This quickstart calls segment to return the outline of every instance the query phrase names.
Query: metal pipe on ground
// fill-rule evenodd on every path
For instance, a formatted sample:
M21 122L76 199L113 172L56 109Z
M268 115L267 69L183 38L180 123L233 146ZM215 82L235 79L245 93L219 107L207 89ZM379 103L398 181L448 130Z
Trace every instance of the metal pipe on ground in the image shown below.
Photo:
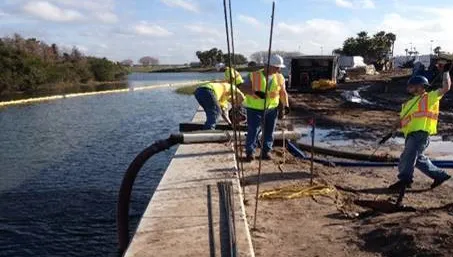
M180 123L179 126L179 131L182 132L188 132L199 131L203 130L204 124L202 123L189 122L187 123ZM216 130L233 130L232 126L231 126L227 124L217 124L216 126ZM239 131L247 131L247 126L245 125L237 125L236 129Z
M394 167L398 165L399 158L395 160L390 161L384 160L380 161L374 160L375 161L363 160L355 159L360 161L329 161L324 159L316 158L315 157L314 162L330 166L353 167ZM287 148L290 153L294 156L306 160L310 160L310 157L301 150L300 144L295 144L287 141ZM432 160L432 163L440 168L453 168L453 160ZM348 159L354 159L349 157L354 157L354 153L349 153L345 152L335 151L335 156ZM317 152L326 155L332 155L326 153L334 150L320 148L315 148L315 152L320 149L324 150ZM359 156L361 154L356 154ZM340 154L344 153L344 155ZM310 149L310 147L307 148Z

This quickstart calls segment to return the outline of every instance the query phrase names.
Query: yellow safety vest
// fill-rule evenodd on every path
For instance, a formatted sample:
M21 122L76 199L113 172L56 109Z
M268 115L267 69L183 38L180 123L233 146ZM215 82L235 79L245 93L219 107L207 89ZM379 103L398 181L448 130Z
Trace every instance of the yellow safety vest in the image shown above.
M211 89L214 93L216 99L221 107L222 108L226 108L228 105L228 103L231 99L231 87L230 83L223 82L225 83L207 83L199 86L201 87ZM244 99L245 97L241 91L234 85L233 84L233 89L236 93L237 92L243 96Z
M231 68L231 73L233 76L233 83L234 85L238 85L244 82L240 73L233 68ZM230 69L228 66L225 70L224 76L226 81L229 83L230 83Z
M412 132L419 131L426 131L431 135L437 133L437 127L439 111L439 100L443 97L439 95L437 90L426 93L421 96L415 96L410 100L403 104L402 109L400 113L401 125L401 129L405 136Z
M281 87L284 82L284 78L281 74L277 73L272 76L270 88L268 89L268 93L266 101L267 109L277 108L279 104L280 92ZM250 79L252 86L253 92L260 91L265 92L267 85L267 80L263 71L263 70L250 73ZM244 106L248 108L259 110L264 110L264 100L255 95L249 95L247 94Z

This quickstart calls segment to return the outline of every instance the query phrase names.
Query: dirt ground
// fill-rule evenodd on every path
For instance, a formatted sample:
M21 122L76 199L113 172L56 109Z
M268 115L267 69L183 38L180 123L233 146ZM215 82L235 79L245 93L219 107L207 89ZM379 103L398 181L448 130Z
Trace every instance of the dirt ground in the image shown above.
M330 167L314 163L314 182L318 185L327 185L335 190L328 194L289 199L279 199L269 200L260 198L258 208L255 227L254 222L258 161L244 164L244 188L247 214L252 233L256 256L384 256L388 257L411 256L453 256L453 179L432 190L428 189L432 181L418 171L415 172L414 185L407 192L403 202L407 208L398 212L388 203L396 201L397 194L391 192L386 188L396 181L397 168ZM374 149L371 145L388 131L388 123L397 117L399 105L409 96L405 93L405 82L368 82L360 81L339 86L337 90L325 93L291 94L291 104L292 112L286 121L298 125L304 125L313 114L319 127L350 131L344 137L365 141L361 148L353 148L345 146L339 148L354 152L368 152ZM259 192L294 185L304 188L310 187L310 162L297 159L286 152L283 159L283 148L275 148L273 161L263 161ZM439 131L440 135L448 137L453 131L453 95L451 91L442 101ZM370 86L359 94L377 105L367 106L345 102L341 94L345 91L358 89L366 85ZM392 152L391 146L385 150ZM452 175L453 170L446 170Z
M387 205L378 205L382 201L396 198L395 194L388 192L387 187L396 180L396 168L347 168L329 167L314 163L314 184L329 185L337 190L329 194L289 199L259 200L255 229L254 222L258 161L244 164L246 209L256 256L386 256L390 257L409 256L453 256L453 200L451 196L453 189L453 183L450 181L433 190L428 190L431 182L427 177L416 172L413 187L407 192L403 202L406 206L415 208L416 212L407 212L385 213ZM310 162L298 160L286 153L285 157L286 163L282 164L282 149L276 149L274 161L263 161L259 192L294 185L304 188L310 186ZM377 205L374 210L358 202L370 200Z

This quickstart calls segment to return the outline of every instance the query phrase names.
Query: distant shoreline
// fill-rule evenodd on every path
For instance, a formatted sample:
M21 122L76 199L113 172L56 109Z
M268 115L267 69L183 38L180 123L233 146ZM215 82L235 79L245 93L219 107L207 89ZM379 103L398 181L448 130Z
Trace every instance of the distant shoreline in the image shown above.
M194 80L192 81L187 81L176 83L172 83L155 85L151 85L132 87L125 86L107 88L99 90L72 92L53 94L31 95L22 95L22 98L17 98L13 100L0 100L0 111L2 107L20 104L25 104L46 101L84 96L102 94L114 93L131 92L136 91L149 90L161 88L195 88L201 83L206 82L202 80ZM187 91L187 89L183 89L183 91ZM190 93L184 93L189 95ZM113 82L110 84L114 84Z
M113 90L122 89L127 89L128 85L126 81L112 81L108 82L94 82L83 84L74 84L62 86L59 87L55 85L51 86L51 85L46 86L46 88L42 89L32 92L11 92L0 95L0 103L5 102L23 100L33 98L47 97L51 97L57 95L61 95L83 93L97 92Z
M131 67L131 72L152 73L176 73L191 72L210 73L214 73L221 72L223 71L219 71L214 67L205 67L201 68L189 67L179 67L161 68L161 69L154 67ZM257 70L262 67L237 67L236 70L240 72L249 72Z

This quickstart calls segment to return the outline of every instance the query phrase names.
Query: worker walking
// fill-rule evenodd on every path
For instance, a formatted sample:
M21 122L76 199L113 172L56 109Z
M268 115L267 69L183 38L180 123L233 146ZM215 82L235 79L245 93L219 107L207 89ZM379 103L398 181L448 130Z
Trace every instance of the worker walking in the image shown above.
M206 114L206 121L204 125L204 130L213 130L215 129L218 117L221 116L230 126L231 124L227 111L228 107L228 102L232 102L231 99L231 88L237 94L235 97L235 106L232 108L240 108L245 98L241 91L237 89L235 85L230 86L230 83L222 82L224 83L215 83L211 82L200 85L196 90L194 94L196 99L201 106L204 110Z
M239 86L246 96L244 104L247 114L247 120L248 130L246 140L246 157L245 161L249 162L253 160L255 151L257 144L258 135L260 130L264 111L265 119L264 129L262 127L264 142L261 152L263 159L268 160L272 159L270 154L273 144L273 133L275 129L277 121L279 103L281 102L284 108L284 114L289 113L289 108L288 97L286 89L284 77L280 73L280 69L285 67L282 57L274 53L270 59L268 71L266 66L264 69L250 73L246 78L243 84ZM266 78L266 73L269 76ZM264 105L266 100L266 106Z
M435 188L452 177L434 165L424 153L429 144L429 136L437 133L437 127L439 111L439 100L450 90L451 84L451 80L449 74L451 63L443 65L443 77L442 88L430 92L426 92L426 87L430 85L426 77L420 76L415 76L409 79L407 87L407 91L414 97L403 104L399 120L400 128L405 137L405 147L401 155L398 167L399 172L398 177L399 181L391 185L388 189L395 190L401 190L403 187L410 188L413 181L414 168L416 167L426 175L433 179L433 183L431 184L431 188Z

